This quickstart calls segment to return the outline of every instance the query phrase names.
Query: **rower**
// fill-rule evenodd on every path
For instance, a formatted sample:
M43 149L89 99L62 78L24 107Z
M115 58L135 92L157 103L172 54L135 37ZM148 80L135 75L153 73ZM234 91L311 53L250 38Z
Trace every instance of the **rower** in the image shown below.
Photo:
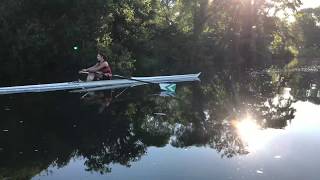
M97 55L97 58L98 62L93 66L86 69L83 69L78 72L80 73L84 73L88 74L87 77L87 81L100 80L110 80L112 77L112 72L108 62L107 61L107 56L99 52Z

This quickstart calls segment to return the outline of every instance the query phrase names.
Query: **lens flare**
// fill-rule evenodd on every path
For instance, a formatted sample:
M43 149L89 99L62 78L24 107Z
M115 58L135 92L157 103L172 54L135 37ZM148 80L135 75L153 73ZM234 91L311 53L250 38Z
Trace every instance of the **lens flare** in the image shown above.
M256 120L253 119L249 116L248 116L242 120L235 122L235 126L237 130L237 132L241 139L247 146L247 150L250 152L255 152L255 151L263 149L269 141L275 134L273 130L271 129L264 129L264 130L257 124Z

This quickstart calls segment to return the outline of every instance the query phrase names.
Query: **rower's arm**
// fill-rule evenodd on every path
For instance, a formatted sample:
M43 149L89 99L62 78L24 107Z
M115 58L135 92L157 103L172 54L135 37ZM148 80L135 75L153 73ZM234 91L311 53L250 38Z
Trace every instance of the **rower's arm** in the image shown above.
M99 67L99 64L98 63L93 66L86 69L85 70L90 72L94 71L92 72L97 71L97 69L96 71L97 67Z
M88 69L86 69L90 72L94 72L98 71L102 69L106 66L108 66L104 63L100 64L101 65L97 64L94 66Z

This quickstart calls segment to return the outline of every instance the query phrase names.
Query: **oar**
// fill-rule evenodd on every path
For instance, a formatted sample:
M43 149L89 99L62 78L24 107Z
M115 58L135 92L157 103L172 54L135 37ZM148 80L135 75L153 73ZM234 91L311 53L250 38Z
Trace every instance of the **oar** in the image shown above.
M114 77L118 77L116 78L131 80L139 82L141 82L149 84L158 84L160 83L155 83L147 81L140 80L128 77L126 77L119 75L111 75ZM89 72L85 71L81 71L78 73L85 74L89 74ZM96 72L98 74L102 74L100 72Z
M85 71L79 71L80 74L89 74L91 72ZM103 74L100 72L92 72L98 74Z
M145 81L141 80L128 77L126 77L119 75L113 75L113 77L117 77L123 79L131 80L144 83L151 84L160 84L158 83L151 82L149 81Z
M114 75L112 76L117 77L123 79L131 80L139 82L141 82L149 84L154 84L159 85L161 90L173 93L176 91L176 84L170 83L157 83L146 81L141 80L132 78L128 78L123 76L118 75Z
M149 84L158 84L160 83L155 83L147 81L140 80L128 77L126 77L119 75L111 75L114 77L118 77L116 78L131 80L139 82L141 82ZM89 74L89 72L85 71L81 71L78 73L85 74ZM99 73L98 71L97 73Z

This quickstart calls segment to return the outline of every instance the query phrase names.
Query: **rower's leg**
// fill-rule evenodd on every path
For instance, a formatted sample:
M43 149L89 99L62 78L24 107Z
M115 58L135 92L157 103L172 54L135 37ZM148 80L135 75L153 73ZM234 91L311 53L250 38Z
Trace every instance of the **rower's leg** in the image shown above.
M87 81L93 81L95 77L95 74L93 73L89 73L87 77Z

